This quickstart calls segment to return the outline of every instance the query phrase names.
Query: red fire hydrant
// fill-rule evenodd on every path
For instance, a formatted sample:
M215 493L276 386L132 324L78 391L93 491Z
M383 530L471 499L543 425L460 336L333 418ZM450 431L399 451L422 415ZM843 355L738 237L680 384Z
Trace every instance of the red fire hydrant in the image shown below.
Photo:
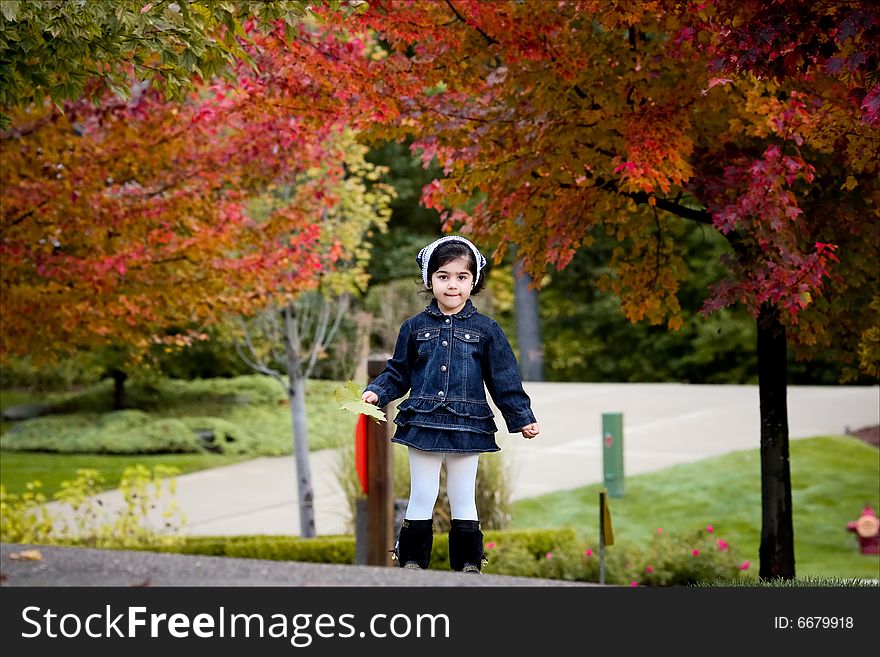
M861 553L873 555L880 554L880 520L874 510L870 505L866 505L862 512L861 516L856 520L848 523L847 527L848 531L855 532L859 542Z

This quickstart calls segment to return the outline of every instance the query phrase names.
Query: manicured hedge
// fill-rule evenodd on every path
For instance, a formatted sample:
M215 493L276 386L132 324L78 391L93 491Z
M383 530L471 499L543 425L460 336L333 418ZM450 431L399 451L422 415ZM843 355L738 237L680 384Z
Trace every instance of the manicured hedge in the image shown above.
M605 580L607 584L670 586L720 580L734 581L740 576L739 561L725 548L720 548L711 534L695 532L691 535L680 537L659 537L645 545L618 545L606 547ZM483 570L490 574L599 582L599 546L584 545L570 529L534 530L497 530L484 532L484 542L488 563ZM323 536L306 539L295 536L256 535L227 537L185 537L177 547L143 548L190 554L323 563L354 564L356 539L352 536ZM449 570L447 533L437 533L434 537L430 569Z

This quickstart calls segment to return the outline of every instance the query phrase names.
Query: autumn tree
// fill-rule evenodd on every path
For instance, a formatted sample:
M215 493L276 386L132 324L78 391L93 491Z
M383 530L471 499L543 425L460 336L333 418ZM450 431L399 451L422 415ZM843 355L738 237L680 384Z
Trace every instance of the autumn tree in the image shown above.
M318 246L320 209L333 204L326 193L331 177L302 186L291 202L260 223L253 220L246 205L263 186L294 178L323 158L339 156L317 133L298 126L256 123L244 115L237 98L197 100L187 104L167 103L158 92L146 87L127 102L109 97L97 108L86 102L70 103L63 114L52 107L23 114L15 129L2 136L2 279L4 320L2 330L4 353L54 354L91 348L109 343L129 344L143 351L156 340L180 343L198 337L198 327L216 320L223 314L259 302L265 288L282 284L292 291L310 283L313 272L332 265L339 252ZM165 330L176 327L181 330L170 336Z
M873 316L865 311L877 287L876 51L877 10L874 4L825 0L811 4L784 0L769 3L652 1L490 2L459 0L425 3L379 1L363 14L338 25L344 42L354 30L376 35L385 53L327 60L324 76L343 82L349 98L370 99L371 113L353 118L378 139L411 139L426 163L437 158L445 174L424 190L423 203L442 212L446 227L460 229L503 255L511 244L537 281L547 266L562 268L603 231L619 241L600 285L618 295L627 318L677 329L681 323L677 293L689 270L680 250L681 233L698 224L718 230L730 243L725 277L712 285L703 308L707 313L737 302L747 307L757 320L761 407L762 514L761 577L794 577L794 563L785 389L787 344L804 357L818 350L833 350L856 372L860 344L873 328ZM748 58L738 56L755 20L766 29L752 37ZM325 49L334 49L340 36L327 33Z
M228 74L230 65L248 57L242 48L243 22L250 20L268 29L280 22L296 24L310 15L310 7L317 4L342 11L351 11L348 3L331 0L312 2L304 0L231 0L224 2L205 0L115 0L111 2L87 2L63 0L41 0L37 2L10 1L0 2L0 129L8 129L11 119L6 108L40 106L46 98L58 104L85 96L99 98L109 89L124 97L130 96L130 78L150 81L165 97L179 99L191 86L194 75L205 80Z
M242 359L256 371L272 377L284 388L289 400L297 478L300 536L309 537L316 535L314 500L310 477L308 428L305 402L306 384L318 362L333 342L343 319L350 311L352 295L366 287L367 277L365 269L370 253L369 236L372 231L384 231L390 212L389 204L393 196L392 187L376 182L384 169L364 161L365 147L357 145L351 132L345 131L338 137L346 143L343 163L346 173L333 190L338 202L321 217L322 241L326 249L339 248L346 256L337 261L333 270L315 273L313 290L291 294L282 288L268 292L270 303L266 308L240 319L240 337L237 348ZM284 204L284 197L293 192L288 186L280 196L276 194L263 210L271 212L273 203ZM326 165L309 173L309 178L323 178L326 174Z
M55 358L67 353L120 345L136 359L156 343L181 346L206 337L201 328L235 314L253 314L269 306L290 314L303 291L320 289L341 296L344 276L349 286L364 285L363 263L369 251L368 231L384 226L387 195L375 182L376 168L364 161L365 148L356 144L342 114L333 115L309 99L327 94L320 78L300 75L285 67L283 34L290 21L273 21L267 37L265 19L279 3L269 3L249 17L236 15L233 58L221 76L208 78L196 71L183 98L153 78L138 80L129 68L130 96L88 88L78 99L13 109L13 128L2 134L3 180L2 255L3 355L18 353ZM304 535L313 535L300 341L288 335L286 365L297 462ZM299 60L311 68L325 54L310 46ZM126 372L116 367L117 398ZM315 29L314 21L301 21L305 34ZM136 27L120 26L123 42ZM233 3L231 9L247 8L250 3ZM140 14L146 16L154 5L146 4ZM94 71L97 84L109 81ZM203 3L187 3L194 11ZM338 3L321 3L332 10Z

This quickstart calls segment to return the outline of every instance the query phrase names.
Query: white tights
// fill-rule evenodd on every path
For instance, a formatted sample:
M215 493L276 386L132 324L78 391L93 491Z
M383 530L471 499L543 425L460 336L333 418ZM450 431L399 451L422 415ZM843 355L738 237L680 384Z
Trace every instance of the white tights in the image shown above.
M447 469L447 494L450 506L451 518L465 520L478 520L475 497L475 490L479 453L454 453L428 452L409 447L408 451L411 482L411 490L405 517L411 520L431 519L439 493L440 477L440 468L445 459Z

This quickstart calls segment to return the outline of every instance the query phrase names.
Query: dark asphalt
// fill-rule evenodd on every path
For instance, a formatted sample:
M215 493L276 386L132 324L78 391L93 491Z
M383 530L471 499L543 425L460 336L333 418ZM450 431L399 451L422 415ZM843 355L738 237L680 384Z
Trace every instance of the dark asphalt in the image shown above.
M95 586L130 587L151 586L155 587L178 586L194 587L235 586L287 586L292 587L337 586L392 587L396 586L465 587L552 587L599 586L593 583L482 574L477 575L438 571L405 571L395 567L384 567L304 563L133 551L13 544L2 543L0 547L0 586L8 587L47 586L72 587ZM41 558L35 560L24 558L21 554L36 550Z

